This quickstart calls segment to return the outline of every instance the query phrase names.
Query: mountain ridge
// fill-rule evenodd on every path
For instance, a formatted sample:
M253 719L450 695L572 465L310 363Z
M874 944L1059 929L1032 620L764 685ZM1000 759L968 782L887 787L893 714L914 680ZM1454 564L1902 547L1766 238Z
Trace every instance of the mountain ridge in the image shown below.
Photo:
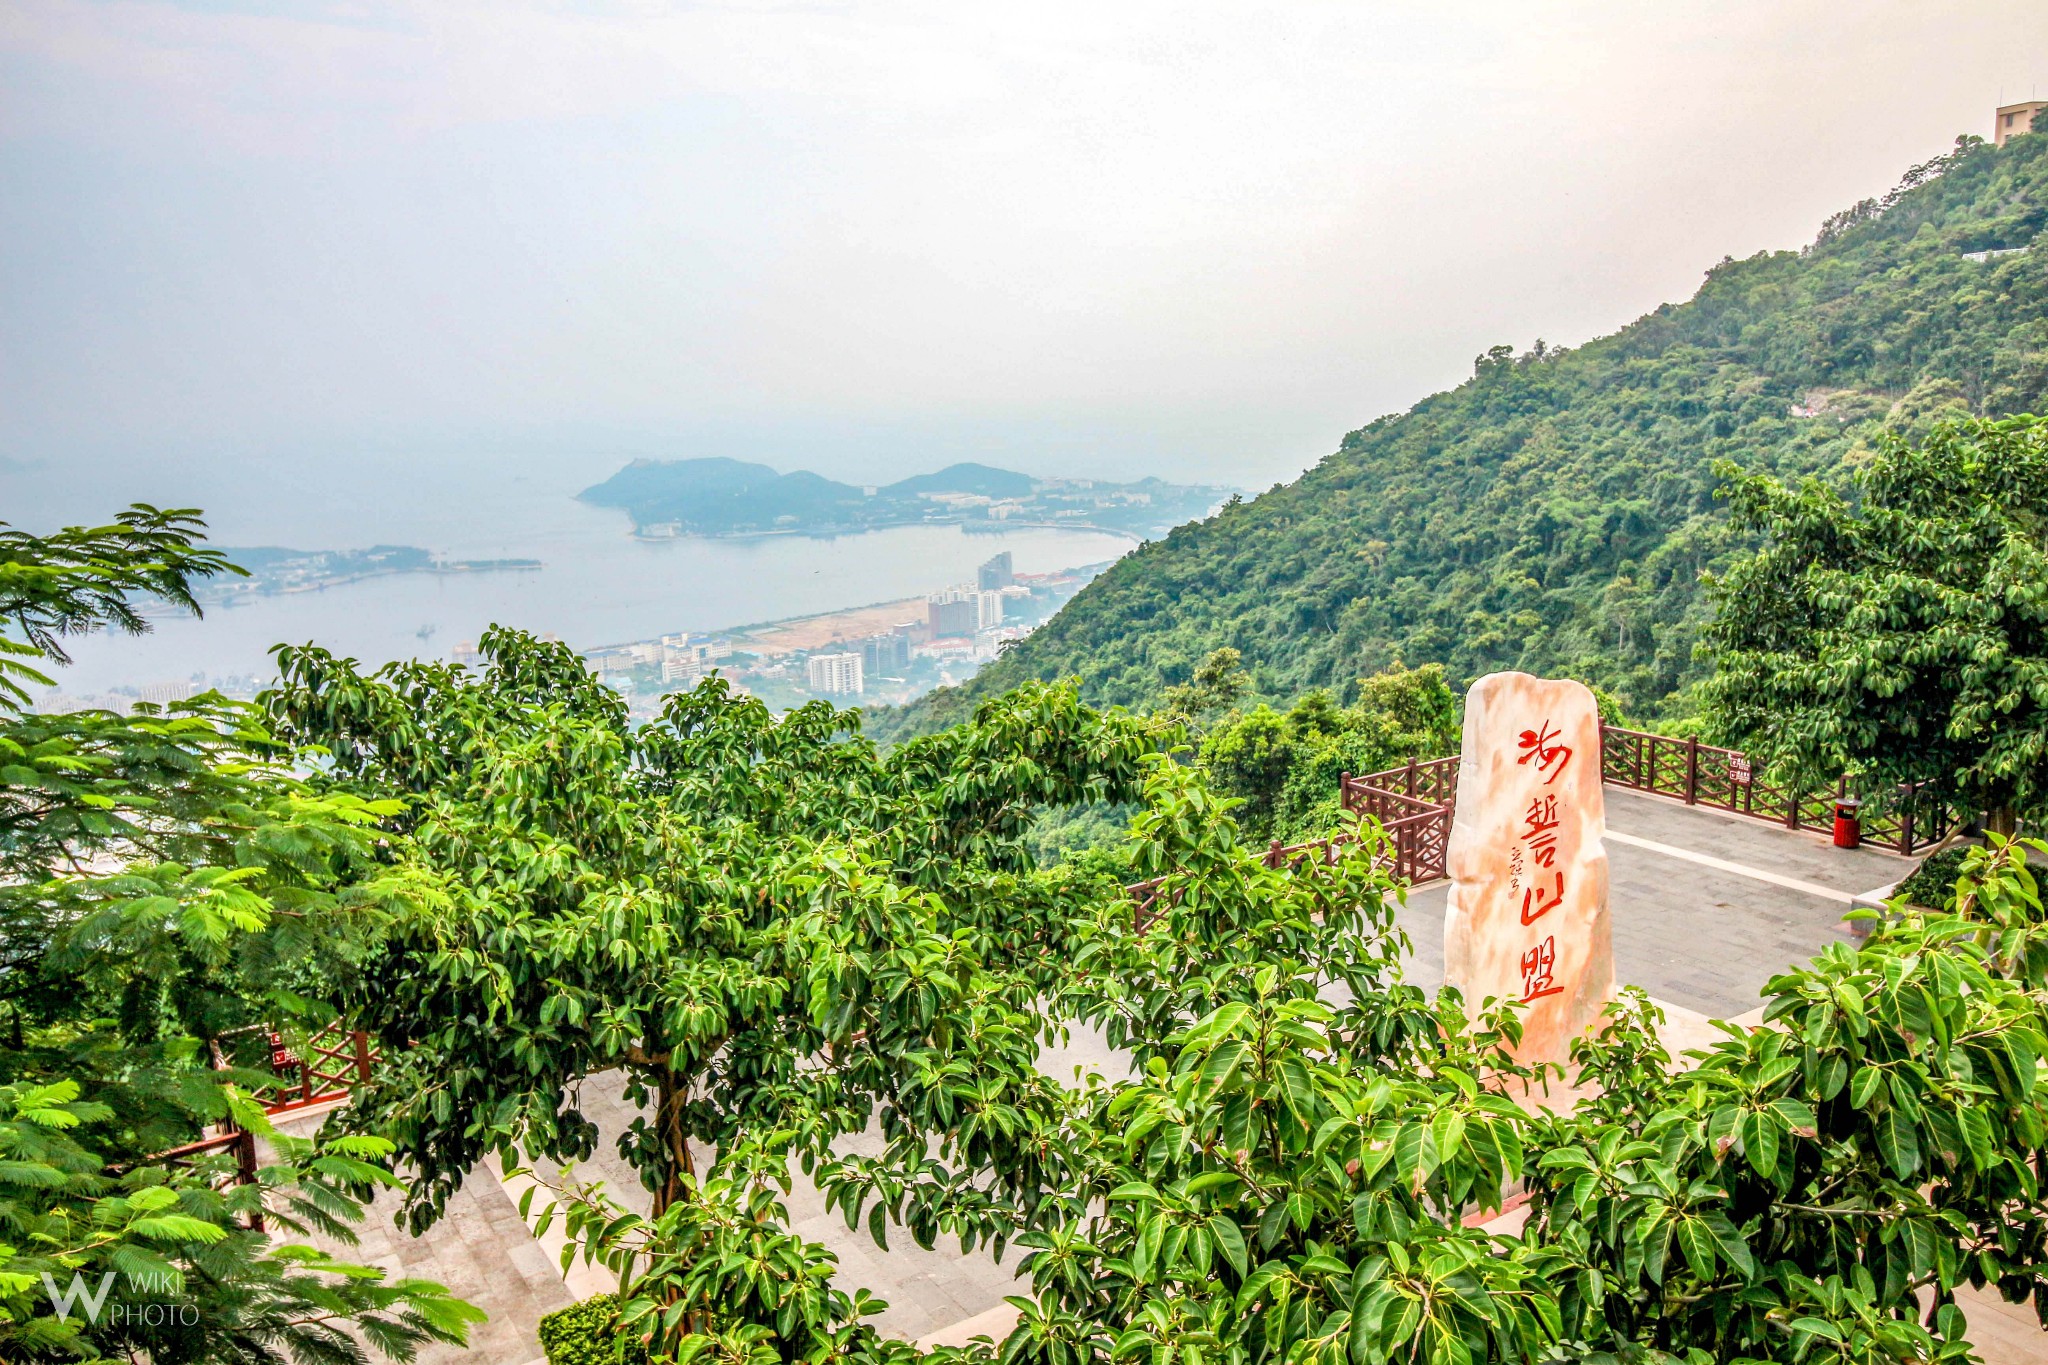
M1094 479L1043 479L975 462L961 462L879 487L854 486L803 469L784 473L770 466L721 456L669 461L637 460L577 495L583 502L626 511L640 535L724 535L775 532L838 534L895 525L976 522L1070 525L1078 529L1105 529L1143 537L1210 511L1229 490L1202 485L1175 485L1151 477L1129 485Z
M1140 707L1155 703L1217 647L1241 651L1259 697L1283 699L1315 686L1344 692L1390 663L1443 663L1458 683L1499 667L1577 676L1616 691L1647 715L1684 713L1686 689L1702 674L1692 644L1706 611L1699 578L1732 548L1715 495L1721 459L1791 477L1837 477L1889 429L1910 433L1939 413L2040 411L2048 390L2048 133L2031 133L1995 150L1976 138L1910 172L1894 193L1833 215L1807 249L1722 260L1688 302L1664 304L1612 334L1570 349L1495 347L1476 359L1472 379L1356 429L1305 475L1132 552L971 682L869 720L884 741L952 722L980 699L1031 678L1079 677L1091 701Z

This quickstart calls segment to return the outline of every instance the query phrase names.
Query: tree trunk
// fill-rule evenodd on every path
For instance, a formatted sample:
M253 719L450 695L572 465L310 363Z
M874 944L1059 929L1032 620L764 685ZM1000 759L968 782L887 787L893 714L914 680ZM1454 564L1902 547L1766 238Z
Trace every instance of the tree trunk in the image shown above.
M1987 811L1985 818L1985 828L1987 832L1997 834L2006 839L2012 838L2016 832L2018 824L2016 809L2009 805L1997 807Z
M684 1179L695 1174L683 1112L691 1086L691 1077L677 1073L665 1054L658 1067L658 1097L655 1127L662 1153L661 1178L654 1198L653 1217L658 1219L672 1206L686 1197ZM666 1343L671 1351L688 1335L705 1331L708 1325L701 1310L686 1311ZM673 1304L676 1294L675 1282L671 1281L664 1296L665 1304ZM662 1344L664 1334L656 1327L655 1344Z
M663 1156L660 1184L655 1194L653 1213L656 1218L684 1196L683 1178L695 1175L684 1120L684 1109L689 1089L688 1079L680 1076L665 1063L659 1068L658 1101L655 1125Z

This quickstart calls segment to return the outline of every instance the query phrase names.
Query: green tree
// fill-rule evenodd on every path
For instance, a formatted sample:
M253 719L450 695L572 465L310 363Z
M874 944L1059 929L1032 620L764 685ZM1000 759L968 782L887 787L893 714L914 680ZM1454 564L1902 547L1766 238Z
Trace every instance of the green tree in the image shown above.
M1195 669L1187 682L1167 688L1161 699L1157 714L1161 724L1197 728L1203 719L1216 712L1232 706L1246 694L1251 685L1250 675L1243 666L1241 651L1223 646L1211 652Z
M1018 1188L1036 1188L1035 1155L1016 1144L1005 1113L1040 1101L1050 1085L1031 1068L1041 1030L1031 1002L1067 968L1067 920L1104 888L1067 870L1037 871L1025 843L1034 812L1050 805L1131 798L1149 739L1134 721L1081 708L1071 687L1035 687L984 705L969 725L902 746L883 761L857 731L858 715L815 702L778 719L716 678L671 699L653 724L629 727L623 705L567 648L496 629L484 636L485 671L405 663L368 676L316 649L281 650L282 685L267 702L283 733L326 749L337 789L407 799L403 841L381 886L395 917L381 957L368 965L345 1005L387 1042L392 1059L381 1082L356 1098L346 1121L392 1139L415 1171L406 1208L415 1229L431 1223L469 1170L486 1155L581 1160L597 1137L577 1098L616 1070L619 1092L651 1112L620 1140L664 1218L706 1229L706 1192L751 1142L815 1152L878 1119L895 1152L993 1163ZM719 1167L702 1170L698 1153L716 1148Z
M272 1236L316 1227L337 1236L362 1217L363 1191L400 1183L381 1168L391 1144L369 1137L317 1144L271 1131L261 1108L228 1094L238 1122L264 1138L271 1156L253 1183L239 1183L232 1156L202 1156L176 1170L93 1142L94 1131L119 1131L119 1113L68 1081L0 1086L0 1280L0 1353L21 1364L105 1357L178 1365L203 1362L364 1361L365 1347L408 1361L425 1341L461 1343L481 1312L430 1281L386 1279L382 1271L344 1263L325 1251ZM86 1294L64 1306L61 1295L75 1284Z
M0 686L17 705L28 700L23 682L51 683L35 662L69 663L62 639L108 627L139 634L149 628L136 599L153 597L198 613L191 589L195 581L240 570L201 544L203 524L195 511L137 504L118 515L113 523L93 528L69 527L42 537L0 523L0 612L16 637L0 638Z
M1950 913L1877 922L1863 946L1840 945L1766 985L1766 1027L1738 1029L1681 1066L1657 1042L1654 1006L1629 991L1573 1058L1593 1097L1551 1111L1509 1097L1543 1077L1512 1062L1513 1011L1469 1012L1452 991L1431 998L1400 980L1401 942L1370 844L1292 870L1267 868L1194 769L1161 763L1153 768L1134 829L1139 863L1164 875L1148 921L1123 897L1102 902L1055 1008L1094 1023L1130 1053L1136 1073L1015 1110L1043 1155L1040 1198L916 1162L828 1161L819 1178L851 1220L862 1214L1023 1246L1032 1289L1005 1340L963 1354L1008 1365L1118 1360L1458 1364L1578 1359L1654 1362L1963 1362L1973 1354L1957 1289L1971 1285L2044 1307L2048 1209L2035 1172L2047 1152L2048 924L2028 861L2048 847L1996 841L1970 855ZM775 1360L773 1313L831 1294L829 1258L783 1231L775 1197L787 1169L771 1156L691 1216L717 1222L719 1252L756 1270L742 1278L705 1261L700 1230L627 1216L597 1195L574 1199L571 1222L596 1253L640 1270L625 1283L621 1317L684 1359ZM1532 1210L1520 1235L1496 1236L1469 1224L1523 1189ZM668 1335L723 1304L744 1308L695 1335Z
M235 1091L245 1076L212 1068L213 1049L236 1030L312 1011L310 996L346 974L376 929L345 901L347 886L374 856L370 829L397 807L308 791L251 708L210 696L171 708L47 715L22 710L26 683L44 678L65 636L108 627L142 630L149 598L193 610L192 584L230 567L203 546L195 514L138 507L103 528L68 528L48 538L0 530L0 1349L9 1361L119 1355L162 1362L362 1358L360 1341L405 1358L424 1340L460 1341L478 1312L427 1282L395 1281L249 1228L255 1217L287 1232L314 1229L345 1242L377 1183L388 1143L350 1139L322 1147L270 1134L275 1159L253 1183L218 1187L235 1172L226 1156L173 1167L154 1158L226 1121L267 1134L264 1116ZM45 1293L44 1274L61 1284L74 1275L123 1279L110 1313L60 1312ZM154 1277L155 1314L130 1311L134 1276Z
M1765 475L1730 476L1733 519L1765 541L1711 586L1720 614L1704 636L1718 669L1705 691L1710 709L1732 740L1770 758L1798 785L1823 790L1842 772L1867 795L1890 799L1901 783L1929 783L1947 798L1988 813L1990 828L2010 835L2020 814L2039 811L2048 799L2048 434L2048 419L2017 418L1996 421L1942 420L1916 445L1894 436L1855 475L1850 499L1813 480L1792 489Z
M1346 822L1337 796L1342 773L1364 774L1394 766L1410 758L1432 758L1456 751L1460 736L1459 704L1438 665L1409 670L1399 664L1358 682L1357 702L1341 708L1326 690L1310 689L1284 715L1262 704L1247 712L1234 712L1212 726L1200 743L1199 761L1220 790L1246 803L1234 814L1250 835L1287 840L1333 833Z

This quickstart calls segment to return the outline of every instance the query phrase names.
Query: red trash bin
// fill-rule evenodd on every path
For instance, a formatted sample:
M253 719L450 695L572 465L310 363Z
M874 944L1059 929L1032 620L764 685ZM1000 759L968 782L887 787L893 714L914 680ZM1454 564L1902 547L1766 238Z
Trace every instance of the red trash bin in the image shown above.
M1860 799L1852 797L1845 797L1835 801L1835 817L1832 843L1838 848L1853 849L1860 846Z

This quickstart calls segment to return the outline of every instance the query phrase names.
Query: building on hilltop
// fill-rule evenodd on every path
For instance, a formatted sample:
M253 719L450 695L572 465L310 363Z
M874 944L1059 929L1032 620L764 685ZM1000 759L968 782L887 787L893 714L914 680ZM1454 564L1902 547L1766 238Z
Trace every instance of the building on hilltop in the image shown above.
M2024 102L2000 107L1995 111L1993 142L1995 146L2003 147L2010 137L2021 135L2032 131L2035 118L2044 111L2048 111L2048 100L2031 100Z
M978 587L982 592L999 591L1013 585L1015 581L1013 558L1011 551L1002 551L978 567Z
M809 688L815 694L830 696L860 696L864 690L863 656L856 653L812 655L807 662L807 677Z

